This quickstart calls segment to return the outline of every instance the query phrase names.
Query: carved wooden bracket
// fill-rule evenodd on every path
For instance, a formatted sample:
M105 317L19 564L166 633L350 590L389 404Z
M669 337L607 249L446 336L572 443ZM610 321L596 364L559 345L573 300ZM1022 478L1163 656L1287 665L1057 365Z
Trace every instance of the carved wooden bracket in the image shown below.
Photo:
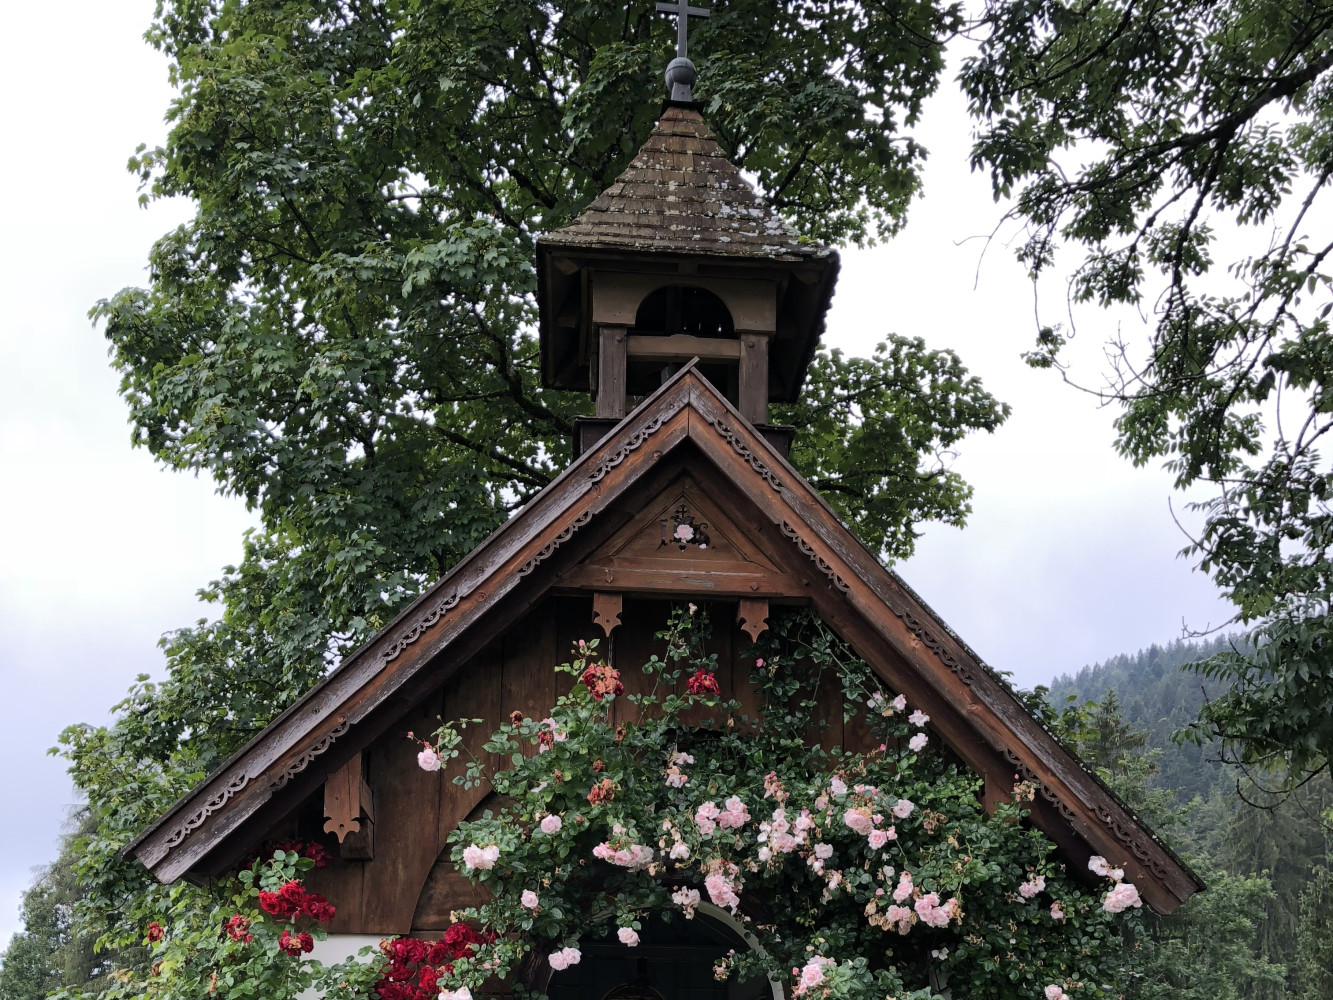
M594 592L593 601L593 622L601 627L605 635L609 638L614 629L621 624L621 616L623 608L623 594L617 593Z
M361 754L357 753L338 771L327 775L324 794L325 832L335 834L340 844L340 854L344 860L368 860L373 858L373 840L374 812L372 792L362 776Z
M762 633L767 630L767 619L769 612L769 603L767 599L741 599L739 603L737 618L737 623L750 637L752 642L757 640Z

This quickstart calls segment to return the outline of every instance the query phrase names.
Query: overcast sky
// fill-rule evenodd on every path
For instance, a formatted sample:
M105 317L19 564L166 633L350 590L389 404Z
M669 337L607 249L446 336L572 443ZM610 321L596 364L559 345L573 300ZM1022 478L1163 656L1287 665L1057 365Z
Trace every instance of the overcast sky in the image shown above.
M5 206L0 258L0 747L7 817L0 831L0 948L18 926L18 902L35 866L49 860L74 795L62 763L44 753L69 723L101 723L138 673L160 671L159 635L208 613L192 595L240 554L240 534L251 521L238 502L216 496L210 482L159 470L146 453L130 450L126 415L102 339L85 315L97 299L143 281L151 241L189 215L185 204L138 208L135 181L123 168L138 142L159 143L169 94L165 61L140 40L152 14L153 0L85 0L61 5L58 41L51 41L51 7L11 4L4 19L9 87L0 125L9 152L0 160ZM1168 509L1169 478L1158 469L1134 469L1112 452L1112 412L1019 361L1033 331L1033 292L1005 245L993 244L978 268L983 241L1000 217L984 178L967 171L968 128L960 101L946 85L920 134L933 153L924 192L904 233L886 247L847 253L829 324L828 342L862 354L887 332L923 336L931 346L952 348L1015 413L999 433L966 441L954 466L975 486L974 514L964 531L927 525L918 553L898 570L984 659L1030 685L1098 660L1227 620L1210 582L1174 555L1185 542ZM1096 382L1102 340L1120 323L1132 338L1138 319L1084 314L1075 348L1085 380ZM1046 309L1058 319L1061 289L1052 286Z

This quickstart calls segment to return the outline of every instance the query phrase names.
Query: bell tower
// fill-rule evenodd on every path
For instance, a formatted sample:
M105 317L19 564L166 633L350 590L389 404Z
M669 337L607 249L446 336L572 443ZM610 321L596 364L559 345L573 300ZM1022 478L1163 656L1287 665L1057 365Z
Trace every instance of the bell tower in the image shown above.
M756 194L707 127L691 92L697 75L685 52L685 16L708 14L679 0L657 8L680 16L678 54L666 71L669 99L655 128L626 170L572 224L538 238L537 254L542 376L547 387L589 391L596 401L595 417L581 420L574 445L576 455L592 445L684 363L698 357L700 371L773 443L785 452L792 430L768 425L769 403L795 401L822 331L838 268L837 253L798 238Z

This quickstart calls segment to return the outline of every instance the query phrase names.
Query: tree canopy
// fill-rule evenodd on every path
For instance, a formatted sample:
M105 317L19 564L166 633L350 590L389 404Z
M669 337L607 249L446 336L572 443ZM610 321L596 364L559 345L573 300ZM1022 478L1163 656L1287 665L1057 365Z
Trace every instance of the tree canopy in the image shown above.
M1208 488L1202 531L1185 550L1236 604L1238 622L1258 629L1255 641L1209 660L1201 669L1230 686L1203 710L1203 727L1245 763L1320 770L1333 758L1333 661L1328 636L1331 587L1330 465L1321 444L1333 425L1333 355L1326 192L1333 168L1333 6L1321 0L988 0L979 24L980 46L960 77L980 127L971 162L991 174L997 197L1013 197L1012 214L1027 227L1019 254L1036 276L1051 269L1062 246L1079 256L1069 290L1074 301L1150 307L1154 323L1146 342L1114 343L1117 362L1103 394L1121 405L1117 447L1136 463L1164 460L1179 488ZM1029 359L1038 366L1059 366L1067 331L1046 327ZM1242 260L1218 259L1220 234L1238 226L1246 247Z

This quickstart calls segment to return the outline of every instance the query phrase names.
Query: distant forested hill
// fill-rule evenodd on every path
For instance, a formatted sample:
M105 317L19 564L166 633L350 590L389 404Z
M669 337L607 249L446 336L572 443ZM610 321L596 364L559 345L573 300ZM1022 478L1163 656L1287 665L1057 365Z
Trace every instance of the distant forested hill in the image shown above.
M1236 777L1217 764L1217 746L1174 745L1171 734L1186 727L1196 716L1206 696L1204 677L1181 668L1230 648L1234 637L1220 637L1198 642L1177 641L1164 646L1153 645L1134 654L1122 654L1104 662L1056 678L1051 684L1049 698L1058 709L1072 698L1079 702L1103 700L1108 690L1115 690L1123 719L1135 729L1148 732L1148 746L1162 749L1159 774L1150 781L1153 786L1172 791L1181 805L1197 797L1207 799L1220 781L1233 789Z
M1176 743L1171 736L1189 725L1210 692L1203 676L1183 668L1244 640L1224 637L1202 642L1177 642L1123 655L1054 679L1047 697L1056 710L1065 710L1062 725L1072 747L1201 874L1210 888L1169 918L1151 921L1152 937L1142 953L1144 988L1133 993L1136 1000L1167 994L1185 1000L1333 1000L1333 873L1328 868L1333 851L1333 785L1326 772L1286 797L1266 794L1272 776L1244 773L1220 762L1218 744Z

